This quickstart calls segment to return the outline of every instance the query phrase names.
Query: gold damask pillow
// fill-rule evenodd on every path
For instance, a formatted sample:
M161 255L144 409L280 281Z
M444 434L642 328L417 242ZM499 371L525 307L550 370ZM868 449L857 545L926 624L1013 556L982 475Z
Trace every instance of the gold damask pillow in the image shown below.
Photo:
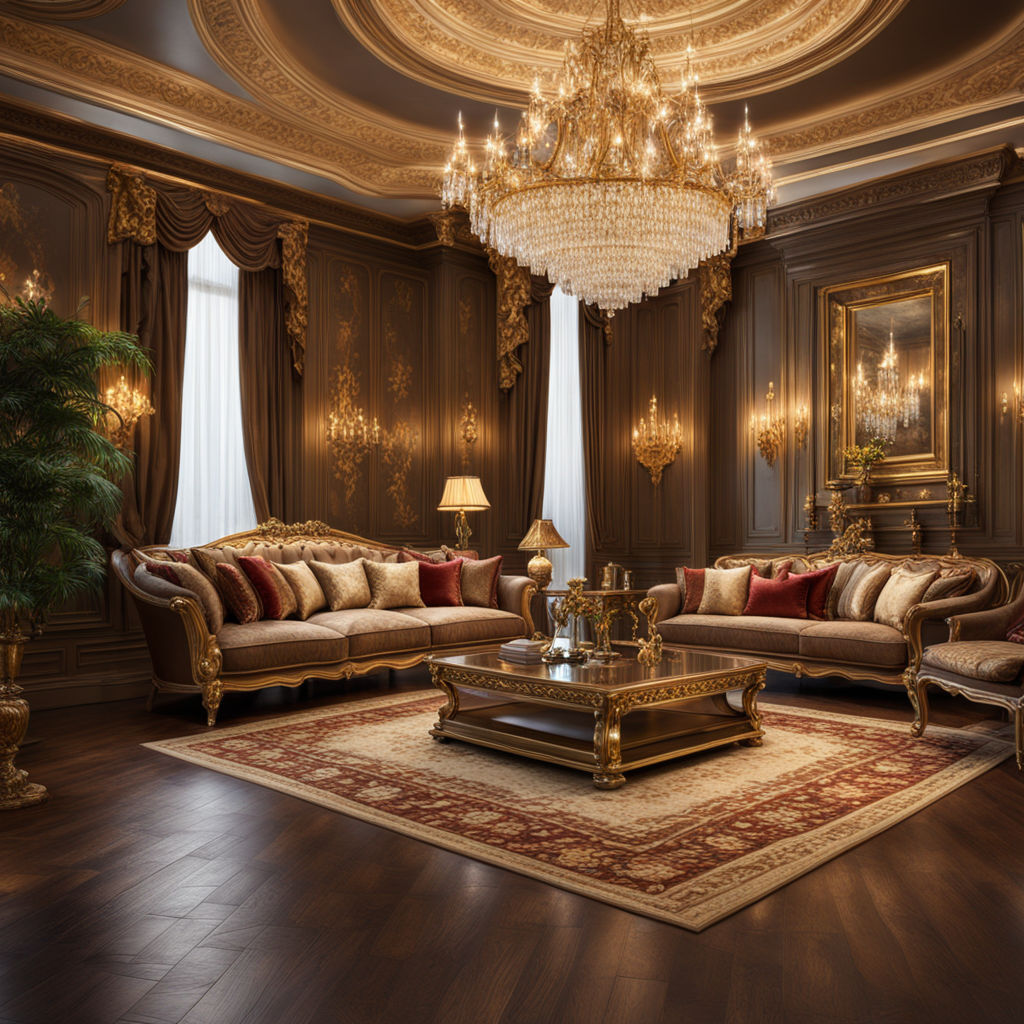
M277 568L283 576L294 593L297 606L297 616L304 621L311 615L327 606L327 599L322 588L309 564L303 561L277 564Z
M748 599L749 584L752 567L748 565L732 569L715 570L707 569L704 574L704 590L698 610L699 614L742 615Z
M370 606L371 592L362 560L353 562L335 563L311 561L309 565L325 595L329 606L332 611L356 608L364 608Z
M837 618L858 621L871 621L877 599L891 574L891 566L887 563L874 564L867 562L862 562L857 566L845 587L839 600Z
M424 607L419 588L419 563L415 561L400 563L388 563L364 560L363 565L371 594L367 607L381 609L408 607Z
M900 629L907 612L912 606L920 602L928 588L938 575L937 571L925 572L914 572L907 566L899 566L885 583L876 601L874 612L874 621Z

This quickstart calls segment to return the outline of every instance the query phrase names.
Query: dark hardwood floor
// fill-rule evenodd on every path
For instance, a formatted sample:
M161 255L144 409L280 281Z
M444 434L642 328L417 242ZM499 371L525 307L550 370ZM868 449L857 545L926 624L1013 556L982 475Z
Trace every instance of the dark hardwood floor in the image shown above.
M0 815L0 1024L134 1022L138 1024L297 1024L301 1022L502 1022L506 1024L655 1022L1005 1022L1024 1020L1019 977L1024 949L1024 781L1010 760L914 816L698 935L652 921L142 748L141 742L201 731L199 700L164 698L151 714L138 701L35 713L19 763L52 792L48 805ZM868 686L794 681L775 676L766 697L854 713L909 720L905 695ZM378 693L388 682L381 676L344 687L227 696L221 711L221 724ZM963 725L996 713L939 694L932 710L936 724ZM423 670L395 675L400 689L427 686Z

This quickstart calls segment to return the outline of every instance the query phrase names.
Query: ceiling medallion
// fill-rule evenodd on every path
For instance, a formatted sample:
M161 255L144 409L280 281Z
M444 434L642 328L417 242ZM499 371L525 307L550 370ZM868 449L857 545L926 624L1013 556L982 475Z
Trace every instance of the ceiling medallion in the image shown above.
M585 31L577 43L567 47L557 95L547 99L536 86L514 138L503 137L497 119L487 140L483 166L478 168L464 138L460 114L458 138L445 171L441 194L444 205L467 208L472 229L483 243L558 285L562 290L610 314L688 274L702 260L728 249L740 232L764 225L766 209L772 198L770 164L746 123L738 136L735 170L727 176L718 161L710 119L699 93L688 49L678 96L664 96L646 37L624 24L618 0L609 0L605 25Z

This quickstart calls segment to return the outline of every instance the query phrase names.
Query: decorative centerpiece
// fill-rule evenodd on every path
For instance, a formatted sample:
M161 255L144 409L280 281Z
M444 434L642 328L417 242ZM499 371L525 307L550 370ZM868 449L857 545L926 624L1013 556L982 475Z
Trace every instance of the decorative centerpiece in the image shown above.
M873 466L885 459L887 449L892 443L891 439L879 436L874 436L863 445L854 444L843 448L843 457L846 462L857 469L856 483L858 488L858 504L868 504L871 500L870 473Z
M551 607L551 615L556 627L551 642L541 656L548 663L563 661L574 663L581 663L587 660L588 652L581 644L579 638L579 619L588 613L590 603L583 594L586 578L574 578L567 581L569 592L564 598L554 601ZM568 648L557 644L563 632L571 622L571 630Z

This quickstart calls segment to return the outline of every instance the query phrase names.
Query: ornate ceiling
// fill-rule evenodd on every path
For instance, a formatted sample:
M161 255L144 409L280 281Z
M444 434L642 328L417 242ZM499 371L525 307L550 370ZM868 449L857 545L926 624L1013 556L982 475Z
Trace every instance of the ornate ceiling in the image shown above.
M449 148L456 114L463 109L471 134L482 134L497 106L510 126L536 78L544 88L555 80L565 43L604 16L604 0L187 0L0 0L0 101L30 102L227 164L404 217L436 207L436 184ZM783 200L1001 141L1024 147L1024 18L1018 0L990 0L974 5L952 0L621 0L625 17L643 23L667 88L675 83L686 45L693 40L704 93L712 106L724 155L748 99L756 129L771 145Z

